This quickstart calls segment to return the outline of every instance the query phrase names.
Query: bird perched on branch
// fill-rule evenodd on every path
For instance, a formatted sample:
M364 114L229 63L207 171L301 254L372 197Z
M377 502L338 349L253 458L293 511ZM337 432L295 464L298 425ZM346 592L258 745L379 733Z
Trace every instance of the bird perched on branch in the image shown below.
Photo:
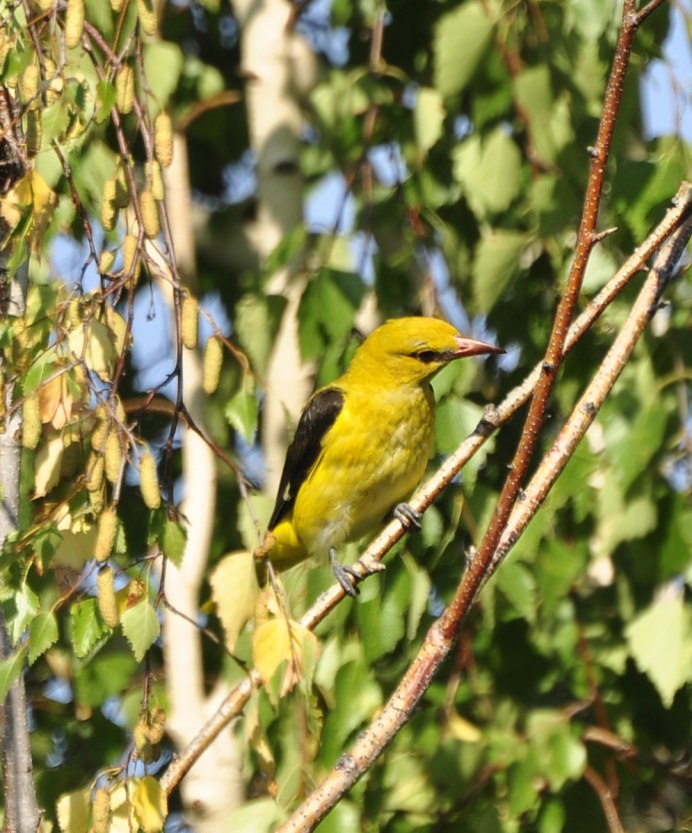
M256 556L267 557L277 569L285 569L312 555L329 555L334 574L346 593L355 597L354 572L337 561L337 548L343 543L357 539L378 526L392 512L409 526L418 526L418 515L404 501L421 481L434 445L434 399L429 380L451 361L464 357L505 352L502 348L463 336L447 322L431 318L410 317L391 320L377 328L358 348L345 374L313 394L304 408L286 458L267 535Z

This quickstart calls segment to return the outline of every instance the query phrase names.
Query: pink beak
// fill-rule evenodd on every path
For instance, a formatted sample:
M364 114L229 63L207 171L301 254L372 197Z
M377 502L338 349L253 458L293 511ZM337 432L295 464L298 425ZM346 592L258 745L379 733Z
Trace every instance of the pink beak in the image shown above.
M454 352L455 357L466 357L487 354L503 354L506 352L504 348L478 340L463 336L459 336L455 338L457 348Z

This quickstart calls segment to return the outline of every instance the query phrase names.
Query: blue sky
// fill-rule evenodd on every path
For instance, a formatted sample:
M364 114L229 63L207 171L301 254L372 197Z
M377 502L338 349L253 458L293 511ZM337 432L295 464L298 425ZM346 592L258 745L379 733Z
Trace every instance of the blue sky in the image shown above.
M692 0L681 0L672 5L671 16L671 27L667 38L663 45L664 58L651 63L641 90L645 129L647 138L674 134L679 135L688 141L692 141L692 48L685 18L692 18Z

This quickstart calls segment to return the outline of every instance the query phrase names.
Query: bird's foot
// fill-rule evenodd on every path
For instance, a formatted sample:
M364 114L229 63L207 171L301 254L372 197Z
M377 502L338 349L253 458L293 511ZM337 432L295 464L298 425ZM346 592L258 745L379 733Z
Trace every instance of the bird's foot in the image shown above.
M341 564L337 559L336 548L330 548L329 554L332 570L337 580L346 594L353 598L360 594L356 583L360 578L357 572L350 567Z
M413 529L417 530L421 530L421 523L422 515L414 510L408 503L402 502L395 506L393 513L394 517L398 519L407 530Z

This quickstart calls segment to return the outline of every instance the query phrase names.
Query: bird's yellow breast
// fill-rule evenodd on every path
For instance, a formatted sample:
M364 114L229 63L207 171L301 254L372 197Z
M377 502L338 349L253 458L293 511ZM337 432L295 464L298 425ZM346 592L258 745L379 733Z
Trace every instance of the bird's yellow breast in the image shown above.
M335 423L325 436L321 453L297 496L292 519L293 529L309 555L324 554L348 540L355 540L379 525L396 504L409 497L422 478L432 449L434 425L434 404L431 391L427 383L390 389L350 391L344 406Z

